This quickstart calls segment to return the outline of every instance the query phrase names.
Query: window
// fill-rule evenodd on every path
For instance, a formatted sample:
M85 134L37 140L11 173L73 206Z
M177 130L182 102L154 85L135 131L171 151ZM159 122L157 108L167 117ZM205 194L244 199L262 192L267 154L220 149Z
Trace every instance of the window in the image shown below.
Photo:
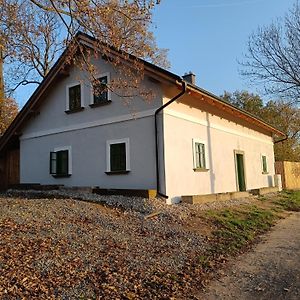
M207 170L207 166L205 148L205 144L202 142L194 139L193 142L193 151L194 165L194 169L195 171L200 170Z
M264 174L268 173L267 161L267 157L264 155L262 155L262 173Z
M122 171L126 170L126 144L124 143L119 143L117 144L111 144L110 147L110 167L111 171Z
M120 174L127 173L130 171L129 164L129 139L124 139L120 140L117 140L107 141L107 170L106 174Z
M95 107L107 104L111 102L110 99L110 92L107 85L110 79L109 73L106 73L99 76L96 83L92 86L92 95L90 107Z
M50 174L54 176L55 177L67 177L71 175L71 151L70 147L68 147L64 148L58 149L52 152L50 152Z
M93 103L97 104L108 100L107 81L107 76L105 76L98 79L98 83L97 84L93 86Z
M82 104L82 88L80 83L76 84L75 84L67 86L67 98L66 113L76 112L81 110L83 109Z

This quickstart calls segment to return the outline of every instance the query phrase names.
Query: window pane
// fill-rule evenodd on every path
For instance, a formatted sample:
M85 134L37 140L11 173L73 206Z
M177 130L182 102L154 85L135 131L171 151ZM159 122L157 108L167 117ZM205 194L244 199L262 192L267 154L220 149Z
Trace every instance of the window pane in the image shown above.
M262 165L263 169L263 172L267 172L267 160L266 156L262 156L262 161L263 167Z
M205 145L201 143L195 143L195 161L196 159L195 166L197 168L204 168L206 167L205 156Z
M81 86L79 85L75 85L77 86L70 87L69 90L69 110L74 110L80 108L81 108Z
M205 156L205 148L204 144L200 144L200 166L201 168L205 168L206 167Z
M126 144L124 143L119 143L117 144L111 144L110 147L110 167L111 171L125 171L126 169Z
M97 84L93 86L94 98L94 103L100 103L104 101L107 101L108 99L107 83L108 81L107 76L106 76L98 79L98 83Z
M65 151L58 151L57 154L57 174L62 175L68 175L68 150L63 150Z
M57 153L55 152L50 152L50 174L56 174L56 165Z

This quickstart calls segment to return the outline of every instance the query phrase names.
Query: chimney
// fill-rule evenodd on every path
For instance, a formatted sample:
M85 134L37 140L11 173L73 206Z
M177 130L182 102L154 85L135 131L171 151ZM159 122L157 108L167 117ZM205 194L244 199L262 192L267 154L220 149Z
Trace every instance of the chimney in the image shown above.
M185 73L182 77L183 79L189 83L190 83L194 85L196 84L196 75L192 72L190 71L189 73Z

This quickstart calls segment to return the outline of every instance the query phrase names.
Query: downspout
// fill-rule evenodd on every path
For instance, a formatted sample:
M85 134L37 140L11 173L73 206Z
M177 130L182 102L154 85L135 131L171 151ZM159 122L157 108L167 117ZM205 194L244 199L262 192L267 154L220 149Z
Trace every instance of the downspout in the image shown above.
M276 144L280 142L282 142L288 139L288 136L286 136L286 137L280 140L276 141L274 141L274 144Z
M158 131L158 119L157 119L159 112L160 112L165 108L181 97L183 95L186 93L186 82L181 79L182 89L182 91L166 103L160 107L155 111L155 140L156 160L156 182L157 194L165 198L168 198L168 196L160 192L160 184L159 165L159 151L158 146L159 148Z

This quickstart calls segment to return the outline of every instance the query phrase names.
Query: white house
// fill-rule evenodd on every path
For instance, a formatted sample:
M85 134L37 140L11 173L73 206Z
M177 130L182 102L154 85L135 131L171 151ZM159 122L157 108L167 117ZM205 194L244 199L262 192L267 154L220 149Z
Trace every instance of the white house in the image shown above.
M123 104L123 99L112 92L104 92L97 96L93 96L93 91L82 71L73 66L66 75L64 71L64 54L50 72L28 101L0 141L0 169L2 186L19 183L37 183L45 185L85 186L95 186L106 189L153 189L167 197L169 202L174 202L184 195L206 194L248 190L263 187L273 186L274 166L273 138L283 136L281 132L256 117L225 102L214 95L196 86L193 73L180 77L144 61L145 72L144 87L155 92L155 98L149 103L137 97L133 99L129 108ZM105 85L115 76L114 68L100 57L96 63L102 72L98 76ZM89 37L83 34L78 34L77 39L86 45L92 45Z

